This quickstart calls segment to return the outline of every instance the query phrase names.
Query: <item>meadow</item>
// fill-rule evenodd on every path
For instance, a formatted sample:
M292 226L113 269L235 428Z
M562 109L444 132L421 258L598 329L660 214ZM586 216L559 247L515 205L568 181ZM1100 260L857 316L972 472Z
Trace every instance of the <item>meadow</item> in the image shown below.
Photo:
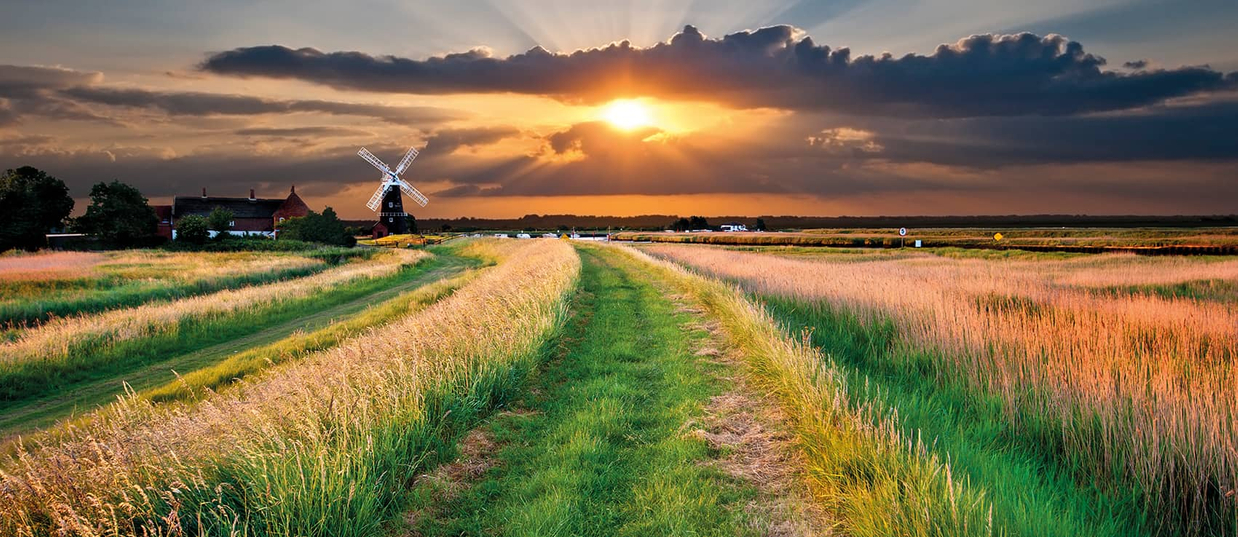
M52 318L92 313L139 305L150 301L174 299L308 275L330 267L323 259L337 259L331 255L257 252L209 253L178 253L148 250L99 253L73 252L47 252L32 254L8 254L0 257L0 321L0 327L21 328L48 321Z
M1222 257L1154 257L960 249L825 249L788 246L612 245L555 239L457 239L421 250L360 248L307 275L167 300L160 299L42 322L0 345L0 379L10 394L0 414L0 535L671 535L1037 536L1234 535L1238 528L1238 437L1235 433L1238 261ZM50 280L138 253L67 255L56 262L27 260ZM175 253L178 263L209 265L212 254Z
M725 245L854 248L897 248L913 246L918 239L924 248L956 248L998 250L1022 249L1029 250L1101 253L1108 251L1123 251L1149 253L1193 254L1222 253L1230 256L1238 251L1238 232L1231 228L1002 228L987 229L967 228L929 228L909 229L904 237L897 228L879 229L809 229L798 231L754 232L697 232L687 233L647 232L621 232L614 235L614 239L623 241ZM994 238L999 233L1003 236L999 241Z
M1144 258L1126 255L1009 259L954 258L925 254L852 262L825 255L798 257L712 248L654 245L644 251L738 285L757 296L790 331L798 330L844 365L854 402L889 408L906 434L932 432L935 446L993 502L995 520L1021 534L1059 535L1226 534L1234 531L1238 471L1234 353L1238 346L1232 288L1237 261L1182 258Z

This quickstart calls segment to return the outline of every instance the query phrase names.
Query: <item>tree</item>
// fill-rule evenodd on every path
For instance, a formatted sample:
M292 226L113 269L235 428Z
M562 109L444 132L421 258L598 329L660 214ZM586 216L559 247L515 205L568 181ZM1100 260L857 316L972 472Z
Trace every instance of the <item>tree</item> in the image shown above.
M321 214L311 210L305 217L297 217L288 219L278 225L278 238L282 239L318 242L327 244L351 246L355 243L355 237L346 232L344 225L331 207L326 207Z
M177 235L176 237L177 241L182 241L193 244L203 244L209 237L209 224L207 218L197 215L188 215L178 220L176 226Z
M110 183L96 183L91 190L91 204L87 209L85 215L77 219L77 225L82 232L98 237L106 243L116 246L130 246L155 234L157 230L158 217L146 198L134 187L116 180Z
M72 210L74 203L65 184L60 180L36 168L25 166L15 169L8 169L0 179L0 251L16 248L33 250L46 245L46 234L53 228L60 227Z
M698 230L709 229L710 227L707 219L701 216L693 216L689 218L689 229Z
M763 218L757 218L754 228L757 231L766 231L767 229L766 223Z
M232 229L233 225L234 215L232 211L216 206L206 218L208 229L217 232L216 238L222 240L230 235L228 232Z

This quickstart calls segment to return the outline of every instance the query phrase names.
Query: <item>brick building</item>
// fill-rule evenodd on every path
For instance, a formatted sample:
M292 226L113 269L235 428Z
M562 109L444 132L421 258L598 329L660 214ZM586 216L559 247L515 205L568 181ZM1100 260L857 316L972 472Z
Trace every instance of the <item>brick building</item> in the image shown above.
M171 237L175 237L175 225L178 220L190 215L199 215L206 218L215 208L222 208L231 212L233 217L231 234L240 236L255 235L274 237L277 224L289 218L306 216L310 209L297 194L293 185L287 198L256 198L252 188L248 198L220 197L209 197L204 187L201 196L176 196L171 206L153 206L160 217L160 234L164 229L163 214L170 214L167 224Z

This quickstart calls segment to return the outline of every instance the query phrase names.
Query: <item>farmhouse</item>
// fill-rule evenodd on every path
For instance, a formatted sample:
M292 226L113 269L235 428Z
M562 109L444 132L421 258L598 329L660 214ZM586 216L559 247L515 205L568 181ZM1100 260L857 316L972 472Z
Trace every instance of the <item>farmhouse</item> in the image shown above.
M310 209L297 194L293 185L287 198L257 198L251 188L248 198L224 197L209 197L204 187L201 196L175 196L172 206L155 206L156 213L160 216L160 232L166 224L174 239L176 232L176 222L189 215L207 216L218 207L233 213L231 234L240 236L255 235L274 237L276 226L289 218L306 216ZM164 222L164 215L168 215L168 221Z
M743 224L738 222L730 222L732 223L722 224L720 227L721 230L725 232L744 232L748 231L747 227Z

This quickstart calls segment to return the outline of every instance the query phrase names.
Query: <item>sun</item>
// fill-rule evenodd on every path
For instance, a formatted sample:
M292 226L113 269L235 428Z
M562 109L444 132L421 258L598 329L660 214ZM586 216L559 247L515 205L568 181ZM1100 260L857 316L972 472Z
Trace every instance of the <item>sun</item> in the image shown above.
M617 128L624 130L631 130L651 125L652 119L647 107L641 101L624 99L611 102L603 109L602 117Z

